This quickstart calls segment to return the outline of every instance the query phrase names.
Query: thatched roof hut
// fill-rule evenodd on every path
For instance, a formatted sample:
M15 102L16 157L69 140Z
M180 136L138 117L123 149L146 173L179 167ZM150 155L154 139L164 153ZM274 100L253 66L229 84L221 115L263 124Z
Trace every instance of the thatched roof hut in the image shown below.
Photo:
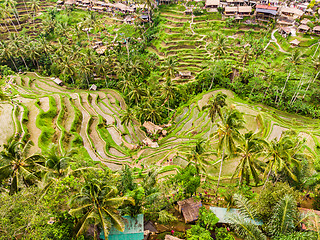
M296 39L293 40L289 43L294 46L298 46L300 43L300 41Z
M56 78L53 80L57 85L62 86L63 86L63 81L62 81L58 78Z
M199 215L199 210L201 206L202 208L202 204L200 200L198 201L192 198L191 198L180 201L177 203L179 207L179 211L182 213L185 220L185 223L193 222L197 220Z

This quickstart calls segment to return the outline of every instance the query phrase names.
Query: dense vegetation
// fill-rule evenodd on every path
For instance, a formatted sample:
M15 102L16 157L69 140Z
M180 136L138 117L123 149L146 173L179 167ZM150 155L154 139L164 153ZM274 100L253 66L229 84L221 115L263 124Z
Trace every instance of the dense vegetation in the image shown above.
M40 86L31 87L42 82L34 78L20 78L20 85L12 87L9 94L1 93L1 99L5 101L10 98L17 121L21 120L17 135L11 138L0 153L0 239L94 239L102 232L106 237L112 226L120 230L124 229L123 215L136 216L142 212L147 220L152 220L163 226L178 224L179 215L175 209L176 202L192 196L209 205L238 208L239 212L228 216L229 228L221 227L215 214L205 208L201 208L197 224L184 226L188 231L176 231L173 235L191 240L232 239L236 236L246 239L319 239L319 231L302 231L301 223L311 222L313 229L319 229L319 217L315 214L304 216L298 209L311 196L314 209L320 209L320 171L318 134L311 135L315 143L313 148L294 128L281 132L275 139L267 139L270 127L262 114L253 117L258 125L254 131L246 129L245 112L238 111L223 92L217 92L201 107L193 102L212 89L229 88L245 101L267 105L282 110L316 118L320 116L319 102L320 98L319 81L320 61L318 37L300 36L305 41L300 50L285 47L288 40L276 35L285 51L278 51L276 45L268 44L273 25L248 25L228 19L222 22L220 13L208 13L200 8L204 3L187 3L196 6L193 17L183 15L184 5L161 6L152 12L152 23L121 24L122 14L118 18L71 8L59 11L52 7L40 13L40 2L33 0L29 4L34 28L24 29L20 25L19 14L13 1L2 2L3 11L1 21L6 32L0 43L0 76L12 75L20 70L36 72L46 76L58 77L66 83L68 88L87 89L94 83L100 88L113 88L120 91L126 102L118 109L115 102L109 110L118 123L107 122L102 115L102 106L107 107L98 96L73 92L80 99L70 97L71 93L59 93L60 104L48 90L48 111L43 110L40 99ZM186 135L185 146L177 148L177 155L171 155L178 163L174 166L163 166L157 152L152 152L147 163L141 161L146 147L139 153L120 144L116 144L108 130L108 125L123 126L124 130L117 132L120 136L130 135L128 128L132 127L134 134L138 134L134 127L147 120L160 124L170 122L179 124L168 129L170 135ZM85 140L80 136L85 110L99 104L100 112L89 112L85 132L89 140L88 144L98 153L91 132L97 129L99 140L106 142L99 154L107 153L106 158L123 165L121 171L113 171L90 158L83 146ZM27 126L29 111L22 103L13 103L14 97L20 90L29 99L35 99L35 107L38 112L35 123L41 133L38 137L38 147L42 150L41 154L29 153L32 146ZM63 126L68 101L73 109L74 117L68 132ZM199 133L193 127L183 133L181 124L190 125L199 124L208 134ZM222 175L228 163L237 165L231 177ZM177 77L178 71L192 71L192 79L182 80ZM93 47L100 39L107 48L99 55ZM60 132L58 145L50 144L56 136L56 127ZM177 146L165 140L162 151ZM112 157L111 148L121 154L115 161ZM161 136L149 134L155 140Z

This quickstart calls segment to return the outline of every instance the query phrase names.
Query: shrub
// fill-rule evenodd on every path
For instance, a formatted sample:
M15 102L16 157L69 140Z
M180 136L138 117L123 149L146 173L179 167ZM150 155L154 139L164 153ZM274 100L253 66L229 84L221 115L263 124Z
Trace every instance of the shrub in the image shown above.
M211 236L210 231L209 231L204 228L203 228L197 224L198 225L194 225L191 227L192 228L187 230L187 240L213 240L213 238Z
M229 233L228 232L226 228L217 228L216 227L215 234L216 239L221 240L234 240L235 238Z

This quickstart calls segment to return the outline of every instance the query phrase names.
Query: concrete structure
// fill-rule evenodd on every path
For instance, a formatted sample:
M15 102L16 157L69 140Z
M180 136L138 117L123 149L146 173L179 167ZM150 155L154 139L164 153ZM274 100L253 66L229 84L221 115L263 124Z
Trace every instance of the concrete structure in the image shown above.
M231 209L219 207L210 207L210 211L211 211L219 218L219 222L217 223L229 224L232 222L228 219L228 215L239 214L239 210L234 208L229 208ZM247 219L255 225L261 225L264 223L261 221L251 219Z
M262 21L269 21L271 19L275 19L278 14L278 7L274 6L262 5L256 5L256 19Z
M118 231L114 226L112 226L108 237L108 240L143 240L144 238L144 221L143 214L140 214L135 218L128 216L124 216L122 217L124 221L125 225L125 228L123 232ZM100 234L100 239L106 240L104 235L102 231Z

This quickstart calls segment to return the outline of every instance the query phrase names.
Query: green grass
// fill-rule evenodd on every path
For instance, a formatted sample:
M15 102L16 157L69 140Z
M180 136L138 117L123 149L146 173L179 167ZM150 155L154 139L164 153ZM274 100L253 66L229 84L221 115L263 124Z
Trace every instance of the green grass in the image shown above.
M38 100L35 104L38 109L39 107L39 113L36 120L36 125L40 130L41 128L41 133L39 137L38 146L43 150L47 149L47 148L52 142L52 138L55 133L54 127L52 121L56 116L57 114L57 108L55 100L52 96L48 96L49 100L49 110L46 112L42 111L44 110L39 106L39 98Z

